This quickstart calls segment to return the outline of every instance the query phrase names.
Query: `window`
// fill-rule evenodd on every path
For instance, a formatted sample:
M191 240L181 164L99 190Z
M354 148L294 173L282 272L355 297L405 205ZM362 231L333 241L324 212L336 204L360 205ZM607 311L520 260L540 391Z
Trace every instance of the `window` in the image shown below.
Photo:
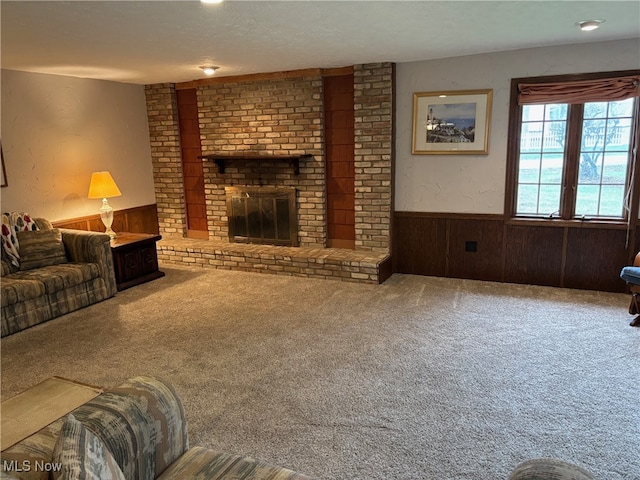
M520 215L551 215L559 212L560 206L562 179L564 168L564 147L566 135L567 113L567 104L550 105L528 105L523 107L521 126L521 138L518 169L517 204L516 213Z
M576 216L609 217L623 218L625 214L625 191L630 172L632 138L631 131L636 99L631 98L623 101L611 102L592 102L584 104L579 162L575 212Z
M628 77L631 95L617 90L610 101L607 94L600 94L595 86L573 83L574 89L566 89L562 82L546 83L528 79L514 80L512 87L512 103L516 97L513 90L521 92L512 108L510 124L509 175L512 183L507 185L507 200L513 217L534 217L589 220L594 219L621 221L627 219L632 198L633 174L636 153L634 147L637 137L639 104L637 96L640 88L637 83L640 76ZM522 97L527 85L535 88L529 97ZM605 79L597 79L606 86L610 83ZM533 98L537 93L545 93L540 98ZM612 83L618 84L620 79L614 79Z

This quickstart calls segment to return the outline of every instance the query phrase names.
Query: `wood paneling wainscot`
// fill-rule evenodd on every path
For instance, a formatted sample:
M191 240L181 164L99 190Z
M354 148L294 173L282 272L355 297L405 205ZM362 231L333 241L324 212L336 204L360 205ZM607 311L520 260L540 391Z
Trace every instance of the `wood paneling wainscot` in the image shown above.
M457 278L479 279L495 281L501 281L501 271L503 247L502 243L503 229L502 219L466 217L448 219L449 244L448 249L448 275Z
M114 219L112 227L115 232L141 233L158 234L159 230L157 211L156 204L147 205L114 211ZM100 218L99 214L62 220L51 222L55 228L64 228L100 232L104 232L105 228Z
M396 212L394 219L393 254L394 272L435 276L447 276L446 254L447 248L447 218L431 217L417 213L407 212Z
M640 249L640 231L630 231L628 248L626 226L619 224L544 221L536 222L520 222L506 219L501 215L481 215L415 212L394 212L393 259L395 272L402 273L493 281L617 292L625 292L628 288L618 276L622 267L631 264L636 252Z
M537 227L514 225L506 225L505 230L505 256L503 274L503 282L518 283L553 286L562 286L563 229L554 227Z
M613 278L615 284L624 282L618 278L622 266L629 264L627 251L617 247L626 243L626 230L616 229L595 229L594 228L568 228L568 236L566 258L564 285L570 288L608 290Z

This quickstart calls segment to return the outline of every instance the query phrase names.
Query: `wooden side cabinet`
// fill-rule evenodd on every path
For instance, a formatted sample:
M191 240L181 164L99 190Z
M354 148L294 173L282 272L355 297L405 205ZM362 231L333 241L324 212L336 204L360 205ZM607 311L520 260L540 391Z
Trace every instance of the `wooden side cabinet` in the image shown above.
M127 233L118 233L117 237L111 241L111 249L113 257L117 287L118 291L124 290L133 286L159 278L166 275L159 270L156 246L156 242L161 239L161 235L149 234Z

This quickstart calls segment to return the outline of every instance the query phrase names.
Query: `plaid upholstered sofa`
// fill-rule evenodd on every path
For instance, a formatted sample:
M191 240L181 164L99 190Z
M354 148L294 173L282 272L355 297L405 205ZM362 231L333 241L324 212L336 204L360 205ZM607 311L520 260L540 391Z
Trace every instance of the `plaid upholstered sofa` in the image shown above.
M117 290L109 236L101 233L53 228L50 222L42 218L34 218L37 231L19 232L21 256L19 265L14 265L3 247L1 262L1 337L9 335L113 296Z
M140 480L185 480L189 479L210 480L232 479L237 480L307 480L311 478L288 469L267 464L249 457L219 452L199 447L189 448L186 418L182 403L172 386L167 383L151 377L134 377L116 388L106 391L39 431L2 452L0 479L47 480L49 473L42 470L10 468L25 464L33 466L37 464L63 465L53 474L53 478L75 479L96 478L103 480L115 479Z

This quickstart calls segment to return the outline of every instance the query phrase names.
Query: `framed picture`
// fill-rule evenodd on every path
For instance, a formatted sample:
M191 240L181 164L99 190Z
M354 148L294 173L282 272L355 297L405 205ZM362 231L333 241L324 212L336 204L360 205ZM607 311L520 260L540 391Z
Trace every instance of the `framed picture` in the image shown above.
M1 180L0 187L4 187L8 186L4 160L1 140L0 142L0 151L1 169L0 167Z
M412 154L453 154L457 155L466 154L488 154L488 146L492 100L492 89L485 90L449 91L414 93L413 112L413 129Z

